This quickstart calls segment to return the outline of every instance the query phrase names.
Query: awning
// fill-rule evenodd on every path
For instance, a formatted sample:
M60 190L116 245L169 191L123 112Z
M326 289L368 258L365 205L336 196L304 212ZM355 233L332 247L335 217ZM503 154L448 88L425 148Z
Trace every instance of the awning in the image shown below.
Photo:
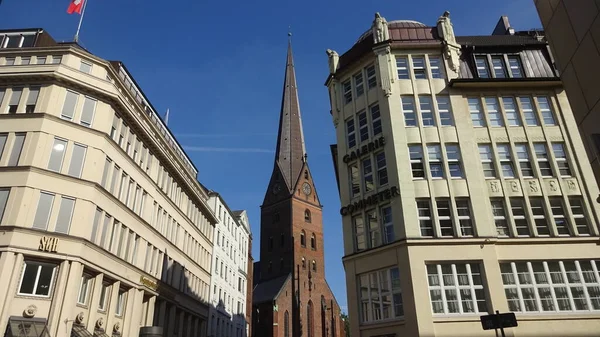
M15 318L11 317L8 324L6 335L6 337L50 337L45 319L28 319L16 317Z
M71 337L93 337L93 336L83 325L73 324L71 332Z
M96 337L111 337L104 332L106 331L95 330L97 331L95 331L93 336Z

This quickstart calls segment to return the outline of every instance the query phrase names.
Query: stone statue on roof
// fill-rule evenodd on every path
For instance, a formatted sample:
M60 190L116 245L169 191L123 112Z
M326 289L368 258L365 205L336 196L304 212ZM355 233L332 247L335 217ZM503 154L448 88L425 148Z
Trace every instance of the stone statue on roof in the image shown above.
M327 48L326 52L328 56L328 59L330 74L335 74L337 70L339 62L339 56L337 52Z
M388 24L385 18L382 17L379 12L375 13L375 18L372 26L374 41L375 44L385 41L389 40L389 33Z

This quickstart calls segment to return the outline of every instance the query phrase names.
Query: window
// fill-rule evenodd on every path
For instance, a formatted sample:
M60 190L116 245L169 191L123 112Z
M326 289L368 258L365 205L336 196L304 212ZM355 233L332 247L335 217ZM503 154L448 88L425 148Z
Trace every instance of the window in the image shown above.
M590 235L589 227L585 216L583 199L580 197L570 197L569 202L571 207L571 211L573 215L574 221L575 226L579 235ZM0 207L2 207L1 200L1 195L0 198ZM0 221L1 219L1 212L0 214Z
M530 97L519 97L519 99L521 106L525 119L526 125L531 126L535 126L539 125L537 117Z
M489 78L489 72L487 62L487 57L485 56L476 56L475 59L476 66L477 72L479 78Z
M457 198L456 200L457 214L462 237L467 237L474 236L473 227L470 213L469 200L465 198Z
M531 210L534 220L537 231L539 236L549 236L549 229L547 217L544 210L544 200L541 198L530 198Z
M511 151L509 144L497 144L497 150L503 177L506 178L513 178L515 177Z
M81 116L80 124L89 127L92 125L96 104L96 100L93 99L88 97L85 97Z
M393 242L395 238L392 215L392 210L390 206L386 206L381 208L381 219L383 230L383 243L385 244Z
M305 269L306 269L306 261L305 257L302 257L302 262L301 260L302 268Z
M481 274L479 265L474 263L460 264L427 264L428 283L432 308L434 314L463 314L488 313Z
M448 96L437 96L436 99L438 110L439 112L440 122L442 126L454 126L450 101Z
M372 209L365 212L365 217L366 215L365 221L368 227L368 231L369 237L368 246L369 248L381 246L381 232L378 218L376 210Z
M353 76L355 88L356 97L359 97L363 95L364 93L364 84L362 72L359 72Z
M410 126L417 126L416 114L415 111L414 104L414 100L412 96L402 96L401 98L403 114L404 114L405 126L409 127Z
M505 65L504 63L503 56L492 56L491 59L495 78L506 78L507 76Z
M48 297L53 284L54 275L56 270L56 266L51 264L31 261L26 261L24 264L24 268L19 287L19 295Z
M302 247L306 247L306 235L304 230L302 230L300 236L300 242Z
M483 169L484 174L485 178L496 178L496 172L493 161L493 154L490 145L479 145L478 147L479 149L480 159L482 163Z
M351 163L349 167L350 181L352 196L353 197L354 197L360 194L360 176L359 172L358 165L357 163Z
M490 123L490 126L495 127L500 127L504 126L504 122L498 105L498 99L494 97L486 97L485 100L487 110Z
M0 224L1 224L6 207L10 191L9 189L0 189Z
M52 58L52 64L60 64L62 60L62 56L60 55L53 55Z
M425 61L423 56L413 56L412 59L412 64L414 75L416 79L425 79L427 78L426 74L425 65Z
M87 302L89 291L92 287L92 279L91 277L87 275L83 275L81 279L80 289L79 291L77 303L83 305L87 305Z
M357 217L353 217L353 221L355 234L356 246L356 251L360 251L366 249L366 236L364 224L364 220L362 216L355 216Z
M503 97L502 100L507 120L509 126L520 126L522 125L516 105L515 100L513 97Z
M396 319L404 316L401 287L400 282L400 274L398 268L387 269L359 275L358 277L360 293L360 308L361 322L365 323Z
M311 236L311 249L316 250L317 246L316 248L316 237L314 233L312 233Z
M433 78L443 78L443 73L441 63L442 65L440 56L429 56L429 64L432 77Z
M512 56L508 56L508 61L510 69L511 75L514 78L519 78L523 77L522 67L521 62L519 56L513 55Z
M528 222L525 211L525 206L523 198L510 198L511 209L518 237L519 236L530 236L530 231Z
M307 208L304 213L304 218L305 222L306 222L310 223L311 221L311 213Z
M388 178L386 166L385 152L381 152L375 155L377 167L378 181L379 186L382 186L387 184L388 182Z
M25 133L16 133L12 151L8 161L7 166L17 166L19 161L20 157L23 147L26 135Z
M486 122L482 112L481 105L479 98L468 98L468 100L469 110L472 122L474 127L484 127L486 126Z
M537 99L540 110L544 124L545 125L556 125L556 123L554 119L550 101L547 97L542 96L538 96Z
M368 67L367 66L366 71L367 75L368 89L376 88L377 84L376 71L374 66L372 65Z
M346 122L346 130L347 134L348 146L350 148L356 146L356 137L354 121L355 120L351 119Z
M589 260L581 260L577 261L555 261L505 262L500 264L504 287L510 312L558 312L581 311L593 311L600 310L600 282L597 271L600 266L597 261Z
M81 175L82 169L87 147L83 145L79 144L74 144L73 151L71 161L68 172L68 175L79 178Z
M38 56L36 62L37 60L37 64L44 64L46 63L46 59L48 58L44 57Z
M430 96L419 96L419 102L422 122L424 127L425 126L436 126L435 120L433 114L432 100Z
M40 89L40 87L29 87L29 92L26 103L26 107L25 112L28 113L32 113L36 110L35 109L39 95Z
M436 178L440 179L444 178L444 173L443 169L442 156L440 145L428 145L427 148L430 170L431 177L435 179Z
M8 113L10 114L14 114L17 112L19 103L21 99L23 88L13 88L8 107Z
M534 143L534 148L538 164L540 171L542 177L553 177L553 172L549 160L546 144L544 143Z
M98 309L102 311L104 311L106 310L106 306L107 298L109 298L110 294L109 289L110 291L109 285L104 283L102 286L100 294Z
M556 162L559 170L560 176L567 177L572 175L568 160L567 159L565 149L563 143L552 143L552 147Z
M62 119L72 120L74 116L76 104L77 105L79 94L76 93L71 91L67 91L61 114Z
M315 260L312 260L312 271L315 272L317 271L317 267L316 262Z
M505 237L509 237L509 227L506 218L506 214L504 205L504 201L501 199L491 199L492 212L498 236Z
M290 322L289 313L286 309L284 316L284 337L290 337ZM237 337L237 335L235 336Z
M123 290L119 290L116 306L115 313L116 316L122 316L123 314L124 309L126 300L126 292Z
M396 63L397 69L398 79L409 79L408 62L408 61L407 57L401 56L396 56Z
M33 227L38 229L47 230L50 214L52 207L54 199L54 194L47 193L45 192L41 192L40 197L38 202L36 214L34 218Z
M73 208L74 210L75 199L62 196L59 211L55 228L55 232L63 233L68 235L72 218Z
M418 219L420 228L421 236L426 237L432 237L434 236L432 216L431 215L431 207L430 203L428 199L423 199L421 200L417 200Z
M315 337L314 334L314 312L313 308L312 301L309 300L307 306L306 324L307 330L307 337Z
M359 134L359 138L361 143L367 141L369 138L369 130L367 117L367 113L364 111L358 113Z
M66 140L55 138L50 157L48 165L48 169L56 172L60 172L62 167L65 152L67 144Z
M15 57L7 57L6 60L5 65L10 66L14 65L15 63Z
M31 58L29 57L23 57L25 56L21 57L21 65L29 65L31 60Z
M382 133L382 129L380 113L380 109L378 105L375 105L371 107L370 106L372 125L373 131L373 135L376 136Z
M459 148L457 144L446 144L446 151L448 162L450 177L455 178L462 178L463 176L460 161L460 152Z
M5 90L4 88L0 88L0 105L2 104L5 94Z
M342 84L343 88L343 91L344 101L346 105L352 101L352 85L350 81L348 80Z
M425 176L424 169L423 154L421 145L409 145L409 150L411 167L413 179L423 179Z
M373 190L375 188L373 175L373 171L372 162L370 158L367 158L362 161L363 174L364 188L365 192L369 192Z
M534 173L532 165L530 159L528 148L526 143L518 143L514 145L517 154L517 158L522 176L527 178L534 177Z
M85 73L91 73L92 68L92 64L84 61L81 61L79 70Z
M436 203L438 215L438 219L440 228L440 232L442 237L451 237L455 236L454 231L451 214L451 208L449 199L437 199Z
M566 218L565 214L565 210L563 206L562 197L550 197L549 199L551 211L556 227L558 235L566 236L570 235L569 225Z

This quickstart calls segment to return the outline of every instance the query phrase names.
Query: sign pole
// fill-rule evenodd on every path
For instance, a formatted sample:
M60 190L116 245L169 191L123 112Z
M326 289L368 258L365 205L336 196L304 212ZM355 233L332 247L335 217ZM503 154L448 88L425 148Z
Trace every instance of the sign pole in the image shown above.
M503 337L505 337L505 334L503 325L500 325L500 329L501 335ZM500 314L498 310L496 310L496 314L499 320L500 315L499 317Z

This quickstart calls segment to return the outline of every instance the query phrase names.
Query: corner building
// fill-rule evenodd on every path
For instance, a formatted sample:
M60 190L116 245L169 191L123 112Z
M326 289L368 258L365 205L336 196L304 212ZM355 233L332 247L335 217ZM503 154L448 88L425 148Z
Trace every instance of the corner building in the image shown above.
M303 132L291 45L291 40L288 48L279 127L273 172L261 208L260 262L255 262L254 268L253 313L252 335L256 337L281 337L320 336L343 337L345 333L340 315L340 308L325 278L323 226L322 219L322 209L308 164Z
M337 142L332 148L341 197L345 255L343 261L345 267L352 336L494 336L494 331L483 331L479 316L498 312L515 312L520 326L506 330L507 336L590 336L600 328L600 291L597 186L570 107L542 32L516 32L503 16L490 36L455 36L448 11L432 26L405 20L388 22L377 13L371 28L342 56L328 49L330 75L327 79Z
M3 336L137 336L148 328L165 336L206 336L207 325L213 230L217 220L207 204L208 196L196 179L198 171L183 151L122 62L103 60L73 43L57 43L42 29L23 30L0 31L0 231L0 330Z
M219 220L214 231L213 263L214 268L212 272L211 283L212 289L208 336L229 337L249 337L249 322L246 317L247 297L247 284L253 282L248 277L248 249L250 245L250 226L246 210L232 211L219 193L212 191L209 194L209 205Z

